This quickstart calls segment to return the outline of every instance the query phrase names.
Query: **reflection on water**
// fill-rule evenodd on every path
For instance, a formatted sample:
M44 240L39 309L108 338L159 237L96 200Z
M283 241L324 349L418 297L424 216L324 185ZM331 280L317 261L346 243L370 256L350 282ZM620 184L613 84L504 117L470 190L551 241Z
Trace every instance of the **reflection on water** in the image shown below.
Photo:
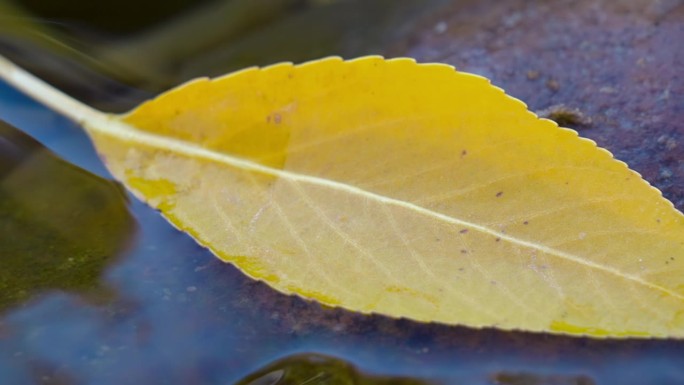
M0 312L29 300L35 295L53 289L76 291L86 291L92 294L98 291L100 276L105 268L125 245L131 234L133 222L127 209L122 189L119 185L91 174L60 159L25 134L4 122L0 121L0 254L1 258L0 281Z

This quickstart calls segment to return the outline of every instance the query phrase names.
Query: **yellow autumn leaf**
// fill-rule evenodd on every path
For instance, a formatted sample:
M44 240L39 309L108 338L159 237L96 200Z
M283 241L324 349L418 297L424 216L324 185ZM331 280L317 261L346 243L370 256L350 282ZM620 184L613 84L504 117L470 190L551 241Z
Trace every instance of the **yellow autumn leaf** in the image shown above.
M412 60L368 57L350 61L330 58L301 65L281 64L261 69L251 68L213 80L199 79L176 88L122 116L104 114L81 105L3 61L0 71L11 83L83 124L112 173L141 199L161 210L165 217L225 261L233 263L249 276L265 281L275 289L356 311L450 324L608 337L684 337L684 216L638 175L591 141L527 111L525 105L479 77L439 64L417 64Z

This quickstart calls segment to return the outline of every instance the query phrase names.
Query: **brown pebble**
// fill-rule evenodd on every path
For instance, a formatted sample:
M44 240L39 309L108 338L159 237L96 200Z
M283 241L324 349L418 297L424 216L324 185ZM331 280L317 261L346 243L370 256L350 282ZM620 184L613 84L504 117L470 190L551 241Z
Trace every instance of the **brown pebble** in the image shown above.
M591 125L592 119L584 114L577 108L570 108L561 103L556 105L553 105L543 110L537 111L537 115L541 118L549 119L555 121L560 126L569 126L574 127Z
M549 79L546 83L547 88L548 88L554 92L557 92L560 88L560 83L554 79Z

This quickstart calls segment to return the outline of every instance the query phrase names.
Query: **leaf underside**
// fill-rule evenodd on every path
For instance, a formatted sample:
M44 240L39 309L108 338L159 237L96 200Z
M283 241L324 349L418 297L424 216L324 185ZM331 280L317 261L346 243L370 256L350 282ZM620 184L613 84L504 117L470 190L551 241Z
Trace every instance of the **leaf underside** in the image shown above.
M198 79L168 92L108 124L94 123L87 127L113 174L143 199L221 258L276 289L356 311L451 324L609 337L684 337L684 220L682 214L634 172L591 141L527 111L526 106L483 78L437 64L417 64L411 60L368 57L350 61L330 58L301 65L281 64L261 69L251 68L213 80Z

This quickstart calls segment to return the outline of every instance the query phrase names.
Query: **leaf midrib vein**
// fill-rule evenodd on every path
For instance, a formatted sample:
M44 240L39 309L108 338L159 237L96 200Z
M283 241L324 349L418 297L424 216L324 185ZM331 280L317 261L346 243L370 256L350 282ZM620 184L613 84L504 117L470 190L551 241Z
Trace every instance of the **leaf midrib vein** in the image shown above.
M445 222L467 227L521 246L537 250L552 256L563 259L625 279L654 290L661 291L678 299L684 301L684 296L669 289L645 280L640 277L623 273L611 267L588 261L572 254L518 238L499 232L488 227L449 216L415 204L382 195L340 182L273 168L223 153L214 151L186 141L142 131L121 120L123 116L102 114L95 116L90 116L84 126L87 130L127 141L145 145L178 154L183 154L192 158L199 158L229 165L237 168L316 185L347 192L365 197L381 203L395 206L410 210Z

